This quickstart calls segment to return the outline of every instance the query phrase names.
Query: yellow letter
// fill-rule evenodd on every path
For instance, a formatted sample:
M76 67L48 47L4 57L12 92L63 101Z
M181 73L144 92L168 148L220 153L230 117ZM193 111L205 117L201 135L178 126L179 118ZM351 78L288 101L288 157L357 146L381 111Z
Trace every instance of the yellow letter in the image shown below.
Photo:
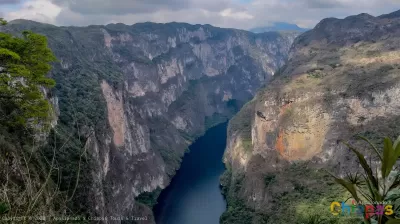
M332 202L330 208L332 214L336 216L340 214L339 212L341 211L341 204L338 202ZM339 207L338 211L337 209L336 211L336 207Z
M393 206L391 205L386 205L385 208L385 215L391 215L395 212L393 210Z

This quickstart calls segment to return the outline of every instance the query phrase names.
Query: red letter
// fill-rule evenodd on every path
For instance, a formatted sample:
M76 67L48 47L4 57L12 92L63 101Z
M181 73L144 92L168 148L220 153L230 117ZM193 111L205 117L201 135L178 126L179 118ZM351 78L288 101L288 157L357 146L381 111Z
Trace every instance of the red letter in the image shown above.
M374 205L365 205L365 218L367 219L369 219L376 214L375 213L374 211L375 211Z

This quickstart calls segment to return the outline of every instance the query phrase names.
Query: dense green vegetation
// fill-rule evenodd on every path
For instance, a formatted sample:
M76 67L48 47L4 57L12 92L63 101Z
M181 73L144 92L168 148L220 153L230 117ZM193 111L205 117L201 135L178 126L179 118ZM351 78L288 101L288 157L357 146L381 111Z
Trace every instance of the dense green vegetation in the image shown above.
M221 218L221 223L225 224L232 223L238 223L242 224L253 223L268 224L266 223L281 224L291 223L300 224L329 224L333 223L338 224L346 224L350 222L357 223L361 223L361 219L357 217L336 217L331 214L329 210L331 202L336 201L345 201L349 196L339 186L335 184L331 177L327 172L311 167L309 162L297 162L282 170L278 173L265 174L264 178L265 188L271 198L271 206L266 211L262 212L249 206L250 204L240 199L243 186L244 174L236 174L233 176L229 168L221 178L222 191L225 196L228 203L228 208ZM282 186L288 186L292 186L290 191L281 191Z
M157 199L159 196L162 190L162 189L159 188L151 192L145 192L136 197L135 200L136 202L141 203L148 206L148 207L153 208L157 203Z
M227 209L220 218L220 224L228 224L232 223L239 224L251 224L255 211L246 206L245 204L238 196L241 186L242 181L244 177L243 175L237 176L233 181L232 176L232 172L229 167L221 177L221 189L224 196L227 201L228 205Z
M292 164L281 172L274 178L272 184L270 181L268 188L271 189L277 189L285 182L289 182L292 186L293 190L274 195L273 198L274 205L271 209L271 215L269 223L294 223L301 224L322 223L326 224L331 223L339 223L344 224L349 222L360 223L360 218L336 217L331 214L329 210L331 202L336 201L345 201L349 196L338 186L334 184L329 174L324 171L314 167L308 162L298 162ZM313 220L318 220L318 222L313 222Z
M0 123L8 127L15 126L23 126L40 124L49 118L50 106L48 101L44 97L40 87L49 88L54 87L55 81L44 76L50 71L51 67L49 63L55 61L55 57L51 51L47 46L47 39L43 36L30 32L23 32L22 38L17 38L5 33L0 33L0 106Z
M27 31L18 37L0 32L0 180L2 191L0 195L0 216L15 217L38 215L55 215L61 211L65 211L69 200L65 192L61 191L59 183L52 180L52 176L57 174L58 168L55 163L55 151L53 147L47 158L40 148L44 143L42 138L47 136L51 121L54 115L49 99L50 95L45 93L56 84L53 79L46 77L51 68L51 64L56 59L48 46L46 37ZM5 21L0 19L0 23L4 25Z
M0 195L0 214L9 217L16 217L32 215L75 215L84 214L87 210L86 204L88 193L87 188L91 185L87 182L89 173L81 170L89 170L90 161L84 147L87 139L91 135L90 131L78 133L83 124L90 124L90 117L82 113L90 114L97 118L104 114L104 105L88 103L87 98L91 97L90 102L100 101L90 89L95 81L83 75L69 76L63 73L49 74L53 64L57 60L48 46L47 38L35 33L26 31L19 35L0 33L0 178L1 186L5 193ZM50 123L56 119L56 112L50 102L53 91L64 91L58 105L63 112L56 127L50 130ZM54 80L50 76L56 80L84 78L76 82L75 86L65 85L56 85ZM79 91L76 85L90 86ZM9 165L14 163L13 170Z

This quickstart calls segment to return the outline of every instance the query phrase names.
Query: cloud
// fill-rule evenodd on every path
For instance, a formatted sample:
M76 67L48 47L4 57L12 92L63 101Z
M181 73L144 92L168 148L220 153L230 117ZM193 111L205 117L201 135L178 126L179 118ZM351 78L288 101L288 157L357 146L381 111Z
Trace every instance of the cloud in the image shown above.
M56 18L61 11L61 8L57 6L46 0L35 0L33 1L28 1L24 3L23 4L20 9L6 13L5 12L5 16L7 20L22 19L26 19L33 20L46 23L55 23Z
M312 28L321 20L328 17L332 17L343 18L352 15L363 13L368 13L375 16L392 12L400 8L400 1L396 0L271 0L267 1L263 0L255 0L249 7L248 9L255 18L254 23L258 26L262 26L263 21L280 21L294 23L302 27L308 28Z
M63 9L56 18L56 23L64 25L73 25L106 24L112 22L122 22L128 24L151 21L161 23L174 21L192 23L207 23L219 26L230 26L231 22L240 22L244 20L248 20L254 18L246 9L245 5L229 0L154 0L96 0L96 5L93 0L82 0L78 1L70 0L52 0L52 3L57 5ZM93 7L95 5L98 7Z
M323 1L319 0L306 0L305 2L308 7L313 8L337 8L344 7L345 5L343 1L337 0L327 0Z
M123 15L137 13L151 13L164 10L177 11L184 9L203 9L211 11L218 11L224 8L224 6L232 2L228 0L200 0L202 1L194 0L78 0L52 0L54 4L58 5L65 8L69 8L72 12L91 15L95 14L116 15Z
M72 12L84 14L94 15L98 14L113 15L117 15L135 13L147 13L156 12L160 10L166 9L173 10L177 10L189 7L188 3L184 1L176 0L165 0L167 1L159 0L116 0L112 1L108 0L78 0L80 1L72 0L53 0L53 3L63 7L69 8Z
M0 0L0 5L9 4L16 4L20 3L20 0Z
M227 17L241 19L252 19L255 17L251 15L248 12L244 11L236 11L231 8L227 8L220 12L219 15L223 17Z
M244 29L267 25L277 21L295 23L302 27L312 28L322 19L328 17L336 17L340 18L365 12L374 15L389 13L400 8L400 0L27 0L20 8L9 12L5 12L6 19L24 18L61 25L76 25L80 26L94 24L104 24L120 22L130 24L149 21L162 23L175 21L196 24L211 24L217 26ZM1 1L13 1L11 0L0 0Z

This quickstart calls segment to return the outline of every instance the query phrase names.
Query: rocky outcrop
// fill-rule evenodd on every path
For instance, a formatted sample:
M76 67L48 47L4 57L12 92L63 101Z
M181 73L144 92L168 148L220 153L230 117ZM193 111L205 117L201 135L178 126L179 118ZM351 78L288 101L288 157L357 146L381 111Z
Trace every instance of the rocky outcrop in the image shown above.
M247 101L252 98L257 89L263 84L269 81L278 67L282 66L287 58L290 46L297 34L293 33L281 34L273 32L258 34L238 30L217 28L209 25L193 25L176 23L164 24L144 23L131 26L120 24L112 24L105 26L73 27L60 27L28 21L19 20L11 22L1 30L16 33L28 29L48 36L50 46L59 60L55 65L51 75L58 83L54 93L59 99L60 115L58 127L68 131L85 144L63 149L62 156L82 147L89 156L89 170L85 170L84 187L77 203L89 208L88 213L98 216L140 216L152 214L149 208L135 201L136 197L142 193L166 187L180 164L180 159L190 143L208 128L231 117ZM146 222L154 222L150 215Z
M295 40L287 63L276 76L274 81L255 96L230 123L227 150L225 156L225 162L229 168L223 179L230 204L233 208L235 200L240 200L252 218L253 223L284 223L292 223L300 217L305 205L310 205L309 211L315 211L315 206L321 204L327 208L330 202L322 199L334 195L339 198L332 188L331 180L318 171L323 168L340 175L347 171L358 167L352 156L337 140L341 139L352 141L352 136L358 134L366 136L374 141L380 140L382 136L389 136L393 138L400 135L400 129L392 124L399 121L400 61L398 57L400 53L400 18L397 13L376 17L365 14L339 19L324 19L312 30L301 35ZM224 216L228 220L233 215L229 212ZM249 142L244 148L243 142ZM279 210L285 206L288 210ZM242 129L243 124L249 128Z

